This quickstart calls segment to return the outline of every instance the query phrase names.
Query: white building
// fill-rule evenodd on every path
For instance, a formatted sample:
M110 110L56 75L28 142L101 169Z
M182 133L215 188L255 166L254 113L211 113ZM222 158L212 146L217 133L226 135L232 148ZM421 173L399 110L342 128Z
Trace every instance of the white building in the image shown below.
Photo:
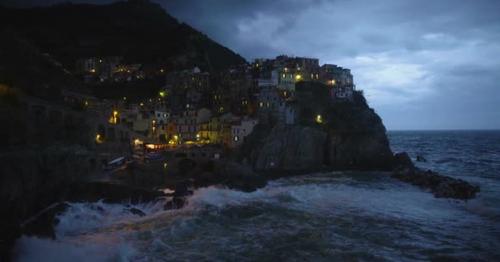
M160 125L161 124L165 124L169 121L170 117L170 113L165 111L155 110L154 113L154 117Z
M258 122L259 121L255 119L245 118L238 123L231 126L231 130L232 140L230 146L234 148L240 146L243 142L245 137L249 135L253 130L253 129Z

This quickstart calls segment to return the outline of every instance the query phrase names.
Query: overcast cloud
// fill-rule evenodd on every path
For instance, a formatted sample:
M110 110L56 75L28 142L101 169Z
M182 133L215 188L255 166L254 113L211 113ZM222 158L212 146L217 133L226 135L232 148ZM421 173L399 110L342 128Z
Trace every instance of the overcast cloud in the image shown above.
M358 89L364 90L370 104L382 117L388 129L500 129L500 1L490 0L459 1L453 0L383 0L375 1L353 0L258 0L254 1L216 0L158 0L170 14L202 31L215 40L238 52L249 60L259 57L273 57L280 54L315 57L320 58L320 63L333 63L351 69Z

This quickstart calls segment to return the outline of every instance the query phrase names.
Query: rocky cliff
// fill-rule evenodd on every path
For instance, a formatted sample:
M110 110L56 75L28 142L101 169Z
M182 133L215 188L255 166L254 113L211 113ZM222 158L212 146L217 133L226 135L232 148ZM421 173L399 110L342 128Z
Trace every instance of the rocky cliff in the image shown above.
M321 84L304 82L297 86L296 97L297 125L287 125L277 124L273 126L260 125L252 135L246 140L242 150L243 157L250 161L255 169L261 171L275 170L308 172L318 170L343 170L347 169L370 170L391 170L393 154L389 146L385 128L379 116L367 104L361 92L355 92L352 101L332 101L328 95L328 87ZM315 122L317 115L321 115L322 123Z

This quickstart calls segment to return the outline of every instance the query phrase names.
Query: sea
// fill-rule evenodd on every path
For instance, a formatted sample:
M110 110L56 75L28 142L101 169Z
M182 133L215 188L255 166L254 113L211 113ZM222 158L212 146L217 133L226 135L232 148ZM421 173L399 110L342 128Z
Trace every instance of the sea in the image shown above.
M481 187L481 191L475 199L467 201L437 198L425 190L390 178L387 174L375 172L339 172L319 173L280 179L271 182L265 187L250 194L215 186L197 189L190 198L187 206L178 210L162 211L162 203L148 203L134 206L148 214L143 217L130 214L122 204L88 203L70 203L70 208L58 217L60 221L56 228L57 240L50 240L23 236L17 242L15 252L17 261L279 261L500 261L500 131L390 131L388 134L393 152L407 151L414 160L419 156L427 161L415 162L418 166L440 172L445 175L466 180Z

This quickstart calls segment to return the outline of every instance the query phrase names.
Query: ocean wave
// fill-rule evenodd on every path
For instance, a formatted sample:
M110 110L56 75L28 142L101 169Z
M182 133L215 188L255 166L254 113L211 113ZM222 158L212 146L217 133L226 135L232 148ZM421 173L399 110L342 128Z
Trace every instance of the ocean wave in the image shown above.
M57 262L65 262L69 261L76 262L86 262L91 261L95 262L124 261L132 261L128 258L134 257L136 253L135 249L130 245L124 242L118 243L108 243L105 245L101 242L78 242L65 240L61 241L22 236L17 242L14 252L14 257L16 261L21 262L46 261Z
M147 215L153 214L162 210L161 202L147 203L135 205L127 204L107 204L100 201L93 203L69 203L69 208L62 214L57 217L58 222L55 228L57 238L64 237L70 235L81 234L94 231L98 229L123 222L137 221L143 218L129 211L133 208L142 211Z
M20 261L34 261L39 256L48 261L82 261L78 257L88 258L93 261L139 261L209 259L258 259L258 253L279 259L278 253L287 251L296 254L298 258L305 258L312 254L317 258L334 257L397 258L401 248L413 250L409 258L420 259L429 258L419 252L431 252L434 246L444 243L454 246L467 245L472 239L480 237L486 244L491 242L491 233L496 229L480 224L489 211L475 200L466 203L435 198L430 194L415 187L392 180L387 176L374 173L353 174L339 173L326 173L280 179L270 183L265 187L250 193L214 186L197 189L188 199L188 203L183 209L164 211L161 203L137 205L94 203L70 203L70 208L59 217L60 223L56 227L57 241L24 237L20 239L17 248ZM132 206L141 210L147 215L140 217L125 211ZM461 232L460 238L455 232Z

